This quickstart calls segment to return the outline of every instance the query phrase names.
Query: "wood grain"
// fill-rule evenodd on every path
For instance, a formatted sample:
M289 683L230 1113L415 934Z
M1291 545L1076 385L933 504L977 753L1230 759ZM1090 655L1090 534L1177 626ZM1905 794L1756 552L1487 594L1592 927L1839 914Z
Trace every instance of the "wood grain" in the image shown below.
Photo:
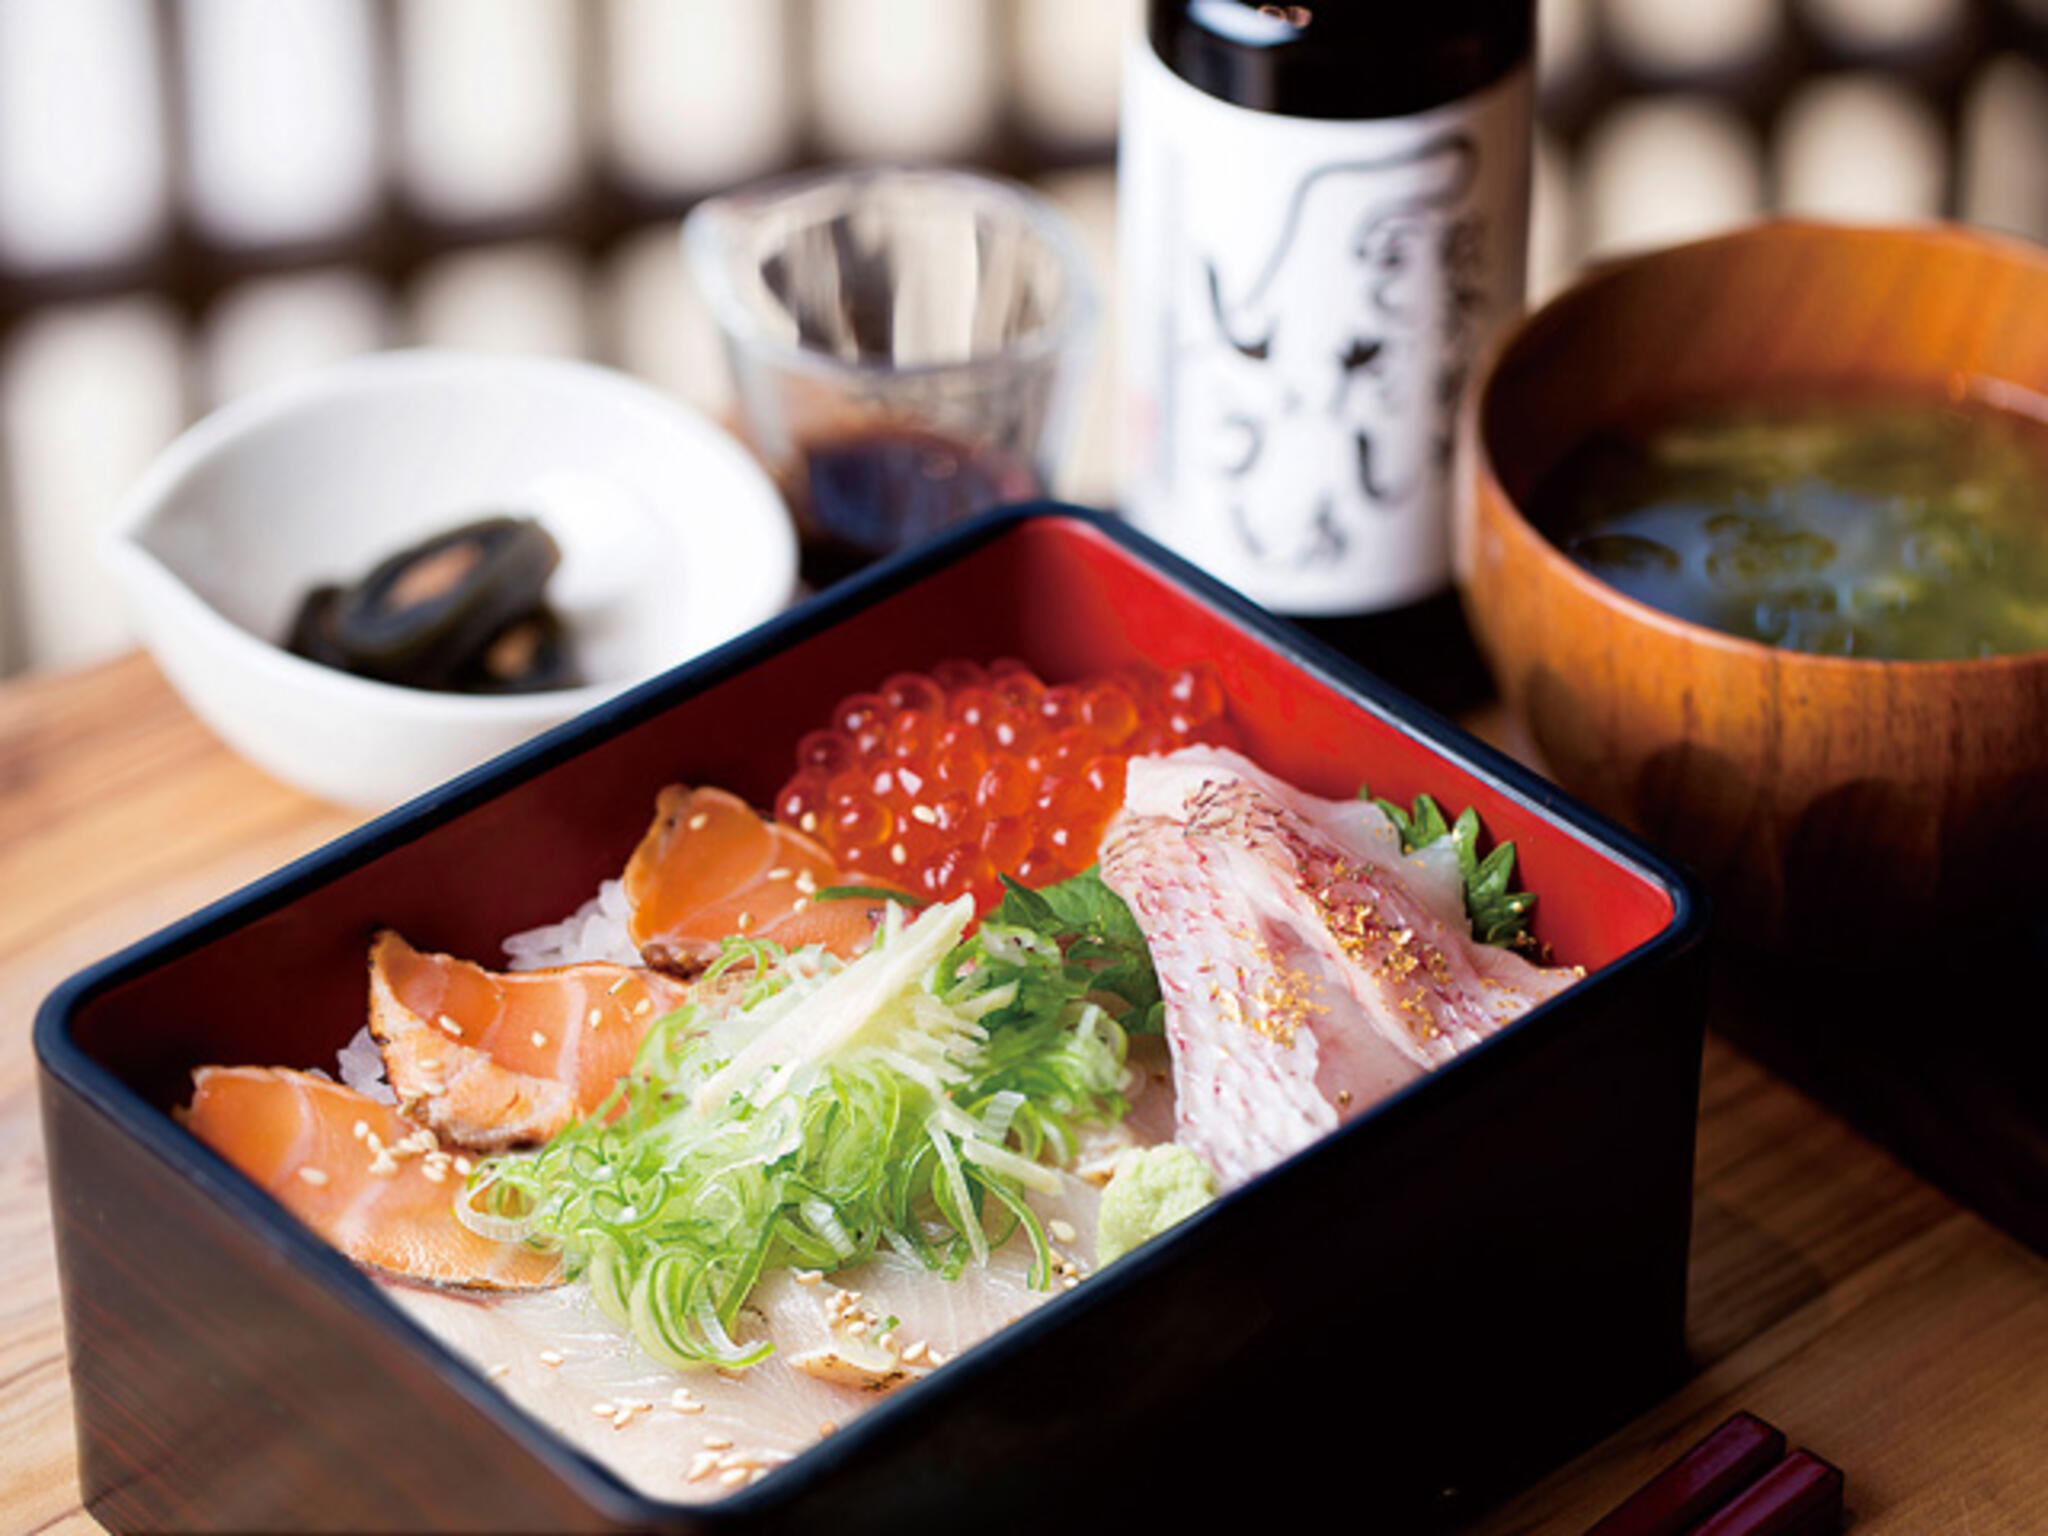
M1715 889L1724 925L1768 943L1889 939L1962 911L1997 911L2030 876L2030 856L2048 851L2048 653L1935 663L1879 662L1787 652L1680 621L1624 597L1570 561L1523 517L1533 492L1564 452L1589 437L1691 401L1754 399L1810 387L1907 387L1930 397L1997 390L2036 403L2048 394L2048 254L2037 247L1955 229L1876 230L1778 223L1625 261L1602 270L1533 316L1509 342L1478 406L1474 491L1459 525L1458 568L1476 630L1502 689L1560 782L1689 862Z
M1700 1370L1680 1393L1478 1525L1484 1536L1576 1533L1737 1405L1755 1410L1846 1470L1858 1533L2037 1533L2048 1520L2048 1266L1944 1198L1732 1048L1710 1039L1703 1078L1689 1337ZM0 1375L0 1532L84 1534L99 1528L80 1508L27 1031L42 994L72 970L346 829L352 818L281 788L228 754L182 709L146 660L130 658L81 674L0 688Z

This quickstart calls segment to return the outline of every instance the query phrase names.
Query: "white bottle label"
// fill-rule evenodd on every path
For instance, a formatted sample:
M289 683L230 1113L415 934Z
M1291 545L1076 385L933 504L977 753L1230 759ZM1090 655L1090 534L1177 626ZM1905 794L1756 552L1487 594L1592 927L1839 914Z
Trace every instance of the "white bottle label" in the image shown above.
M1303 615L1390 609L1435 593L1450 582L1448 504L1458 406L1494 334L1521 306L1525 253L1531 84L1526 66L1472 97L1410 117L1343 121L1291 118L1231 105L1180 80L1141 40L1126 75L1120 166L1125 512L1144 530L1266 606Z

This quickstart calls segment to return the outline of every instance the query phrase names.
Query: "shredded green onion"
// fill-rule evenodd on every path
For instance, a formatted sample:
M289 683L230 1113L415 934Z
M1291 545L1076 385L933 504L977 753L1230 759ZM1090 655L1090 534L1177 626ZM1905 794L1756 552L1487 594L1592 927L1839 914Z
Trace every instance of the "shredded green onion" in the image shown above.
M832 1271L864 1262L884 1246L952 1279L1022 1231L1033 1248L1032 1284L1050 1285L1052 1254L1027 1192L1056 1189L1083 1127L1122 1117L1125 1032L1090 993L1087 969L1068 975L1057 945L992 922L963 942L973 903L963 899L908 919L893 907L874 949L851 963L747 940L729 940L711 975L743 970L749 981L736 1000L687 1004L650 1028L633 1067L600 1107L533 1154L496 1157L478 1166L456 1210L479 1233L558 1249L607 1314L669 1365L743 1367L767 1358L769 1343L738 1337L739 1310L764 1274L785 1267ZM732 999L735 988L698 988L698 997Z

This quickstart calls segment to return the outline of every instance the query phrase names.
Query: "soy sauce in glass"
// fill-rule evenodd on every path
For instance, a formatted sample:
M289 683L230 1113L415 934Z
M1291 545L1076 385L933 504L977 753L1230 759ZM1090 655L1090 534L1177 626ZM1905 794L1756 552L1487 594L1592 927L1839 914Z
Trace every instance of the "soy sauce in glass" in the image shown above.
M802 579L812 589L821 589L895 550L915 544L990 508L1032 499L1042 493L1041 480L1028 464L991 446L972 444L942 432L911 424L891 424L815 443L802 449L786 489L797 516Z

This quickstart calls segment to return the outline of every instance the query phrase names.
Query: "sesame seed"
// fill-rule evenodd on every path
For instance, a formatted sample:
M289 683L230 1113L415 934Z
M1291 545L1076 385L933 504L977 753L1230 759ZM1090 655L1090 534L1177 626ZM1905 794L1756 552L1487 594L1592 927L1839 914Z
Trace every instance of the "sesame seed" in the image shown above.
M612 1424L615 1430L624 1428L635 1416L634 1411L629 1405L619 1408L612 1418Z
M767 871L765 878L771 881L778 881L787 880L792 877L793 871L785 866L776 866Z
M1073 1290L1080 1284L1080 1278L1074 1274L1067 1274L1061 1280L1062 1289Z
M869 1330L869 1324L867 1319L857 1317L847 1325L847 1332L854 1337L863 1337Z
M354 1122L352 1133L355 1139L364 1140L372 1134L367 1121L359 1119Z
M463 1032L459 1023L448 1014L444 1013L437 1016L435 1023L439 1028L452 1037L461 1038Z
M423 1162L421 1172L430 1182L441 1183L446 1182L448 1166L445 1162Z
M767 1475L769 1468L765 1466L757 1466L750 1471L748 1479L750 1484L758 1482Z
M822 1437L827 1437L837 1432L838 1426L835 1421L825 1420L818 1425L818 1434Z
M753 1474L752 1468L734 1467L725 1470L719 1474L719 1481L722 1486L732 1488L749 1481Z
M901 866L906 864L908 860L908 854L903 844L899 842L892 845L890 849L890 856L892 863Z
M751 912L743 911L737 914L736 927L738 932L744 933L753 925L753 918Z
M794 882L796 888L805 895L815 894L819 887L815 876L808 869L798 873Z
M818 826L818 818L815 812L808 810L802 813L799 824L801 830L807 833L814 833Z
M485 1373L487 1378L491 1380L500 1380L509 1374L510 1368L508 1363L500 1362L490 1366Z
M1062 1219L1054 1218L1048 1224L1048 1230L1055 1240L1064 1243L1072 1243L1078 1236L1077 1230L1072 1224Z
M616 996L628 986L633 978L629 971L616 978L607 988L607 995Z
M444 1065L443 1061L438 1059L423 1059L418 1064L420 1070L427 1074L439 1074L443 1069Z
M950 1358L937 1349L928 1347L926 1351L926 1356L930 1364L935 1367L942 1366Z
M531 1043L537 1048L544 1048L548 1043L548 1038L544 1032L536 1030L530 1036Z
M928 1346L924 1340L916 1340L905 1347L901 1352L901 1359L907 1363L916 1363L926 1357Z
M930 806L921 803L912 805L910 812L912 819L924 825L935 825L938 819L936 811Z
M587 1013L586 1022L589 1026L594 1028L600 1025L603 1019L603 1012L601 1008L594 1007Z
M651 998L643 997L633 1010L636 1015L643 1015L651 1011L653 1007L653 1002Z
M717 1435L707 1435L702 1442L705 1449L712 1451L721 1451L730 1450L735 1443L729 1438Z
M458 1156L453 1159L454 1170L460 1175L466 1178L473 1172L473 1163L467 1156Z
M538 1357L540 1363L551 1368L558 1367L564 1363L565 1357L561 1352L553 1349L546 1349L539 1352Z
M700 1481L709 1476L717 1467L717 1455L711 1452L701 1452L692 1458L685 1480L693 1482Z
M687 822L688 829L692 831L699 831L709 824L709 816L707 812L699 811L691 816Z
M329 1178L326 1172L319 1168L311 1166L302 1166L297 1171L298 1178L316 1188L328 1186Z
M597 1416L604 1417L611 1417L617 1410L616 1405L609 1401L601 1400L592 1405L592 1413Z
M801 1269L793 1272L792 1277L797 1284L804 1286L814 1286L821 1282L822 1276L822 1271Z

